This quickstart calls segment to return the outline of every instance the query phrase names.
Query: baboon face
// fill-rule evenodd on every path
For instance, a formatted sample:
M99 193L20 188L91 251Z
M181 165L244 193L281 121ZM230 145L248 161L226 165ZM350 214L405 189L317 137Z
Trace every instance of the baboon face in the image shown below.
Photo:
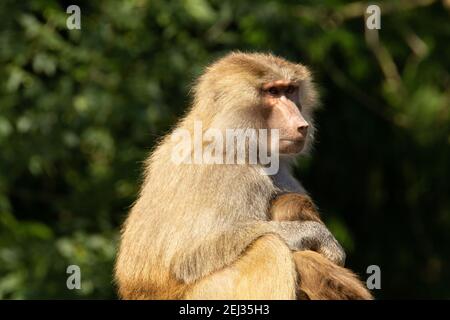
M203 105L213 105L213 108L207 108L203 110L210 110L212 118L221 121L212 121L215 125L219 123L220 127L268 129L269 136L271 129L278 129L279 135L278 147L277 151L281 154L294 155L304 151L308 146L314 131L312 112L316 104L317 95L311 80L310 72L306 67L269 54L250 54L234 53L212 65L201 78L196 89L196 101L207 101Z
M302 107L299 100L299 89L298 85L286 80L279 80L271 82L265 83L262 87L261 93L262 97L262 108L265 109L267 129L279 129L279 152L282 154L295 154L301 152L306 142L309 124L304 118L302 114Z

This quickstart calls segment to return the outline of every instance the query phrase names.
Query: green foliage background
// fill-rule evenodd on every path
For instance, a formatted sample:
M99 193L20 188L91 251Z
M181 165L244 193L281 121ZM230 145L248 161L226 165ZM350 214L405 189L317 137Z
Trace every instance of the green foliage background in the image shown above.
M80 2L82 30L66 29L66 9L70 1L22 1L2 0L0 9L0 298L115 298L112 269L120 225L136 195L140 183L141 164L157 138L172 126L190 101L189 86L206 64L232 50L269 51L311 66L322 93L323 107L318 113L319 136L312 157L299 160L296 173L318 204L328 225L347 250L349 266L366 278L366 266L373 264L380 265L382 288L374 293L379 298L450 298L450 136L449 91L450 45L449 1L381 1L382 17L378 40L365 32L363 14L367 4L363 2L328 1L134 0L118 1L112 0ZM82 272L82 290L66 289L66 267L72 264L80 265Z

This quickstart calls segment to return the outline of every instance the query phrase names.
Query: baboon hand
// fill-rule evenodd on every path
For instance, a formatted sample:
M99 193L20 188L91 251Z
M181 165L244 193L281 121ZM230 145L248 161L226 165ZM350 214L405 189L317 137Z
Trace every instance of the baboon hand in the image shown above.
M288 221L284 222L271 222L274 223L278 223L278 228L279 234L285 241L290 248L295 251L311 250L319 253L338 265L343 266L345 262L345 253L342 247L323 223L312 221Z
M344 266L345 264L346 254L343 248L342 247L330 232L329 235L325 238L317 251L318 252L327 258L331 261L340 266Z

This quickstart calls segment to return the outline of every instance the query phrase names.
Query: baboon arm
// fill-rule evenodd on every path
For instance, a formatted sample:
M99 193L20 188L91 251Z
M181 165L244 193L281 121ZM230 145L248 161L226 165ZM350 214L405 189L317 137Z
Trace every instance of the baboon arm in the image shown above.
M292 251L298 251L309 250L316 251L332 262L344 266L346 255L342 247L323 223L312 221L270 221L269 223L274 225L277 229L277 233L286 243Z
M292 253L283 241L277 236L273 235L264 235L253 242L234 263L203 278L191 285L184 296L185 299L219 299L223 300L256 299L296 299L297 279L297 275L293 258Z
M334 262L342 264L345 258L345 254L341 247L322 223L310 221L287 221L283 222L273 221L258 221L256 222L239 225L224 231L219 234L214 234L209 236L198 245L180 252L172 262L171 269L177 279L189 284L194 282L216 271L226 267L235 262L250 245L256 240L264 235L273 234L279 237L292 250L316 250Z
M262 236L274 232L273 228L269 224L261 222L256 222L235 226L220 233L215 233L208 236L197 245L186 249L184 247L174 259L171 268L176 278L188 284L192 283L208 275L229 265L238 259L238 258L253 241Z

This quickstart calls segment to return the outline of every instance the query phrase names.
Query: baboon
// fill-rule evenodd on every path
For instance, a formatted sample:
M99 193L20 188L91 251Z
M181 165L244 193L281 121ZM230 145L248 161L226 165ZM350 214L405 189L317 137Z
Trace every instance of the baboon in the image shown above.
M295 156L308 150L314 133L312 113L317 103L317 94L307 67L270 54L234 52L220 59L207 68L194 87L194 97L192 105L174 129L161 140L146 161L144 179L139 195L122 227L121 240L115 268L115 275L119 296L124 299L369 299L370 294L350 271L342 268L345 258L343 249L319 218L297 201L305 191L289 172L290 166ZM269 129L273 138L278 133L275 147L271 144L267 151L271 154L279 155L279 169L274 175L267 174L267 166L261 162L227 163L174 163L173 154L181 142L174 138L181 129L193 136L196 122L202 123L202 133L211 128L224 132L229 129ZM289 206L296 203L298 212L291 213ZM200 147L207 143L201 140Z

